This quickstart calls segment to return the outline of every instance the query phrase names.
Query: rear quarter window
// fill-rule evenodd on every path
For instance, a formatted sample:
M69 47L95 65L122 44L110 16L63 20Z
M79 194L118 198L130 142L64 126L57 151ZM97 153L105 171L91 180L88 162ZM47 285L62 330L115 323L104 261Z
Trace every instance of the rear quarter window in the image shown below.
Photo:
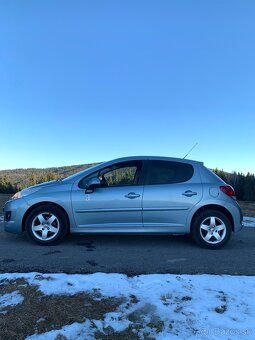
M187 163L176 162L168 161L152 161L152 163L148 173L147 184L169 184L185 182L191 179L194 173L194 169L192 165Z

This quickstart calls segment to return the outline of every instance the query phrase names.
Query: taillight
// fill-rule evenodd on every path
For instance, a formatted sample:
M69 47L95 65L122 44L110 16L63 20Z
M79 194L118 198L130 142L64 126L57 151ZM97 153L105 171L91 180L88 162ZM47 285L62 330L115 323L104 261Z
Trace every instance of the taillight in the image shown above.
M225 186L220 186L220 190L227 195L231 197L235 197L236 195L234 190L231 186L227 185L223 185Z

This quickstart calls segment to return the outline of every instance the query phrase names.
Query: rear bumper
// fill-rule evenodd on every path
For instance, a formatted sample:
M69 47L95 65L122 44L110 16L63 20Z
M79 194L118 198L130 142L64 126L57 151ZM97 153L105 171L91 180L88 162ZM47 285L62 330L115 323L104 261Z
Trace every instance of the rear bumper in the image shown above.
M233 226L233 231L236 232L240 231L244 226L243 221L243 216L242 211L239 205L236 201L233 201L233 205L232 203L225 204L227 205L225 206L230 212L233 218L234 225Z
M7 201L4 206L3 210L4 214L4 230L11 233L20 234L22 233L22 223L25 213L29 207L28 203L22 198L20 198L20 199Z

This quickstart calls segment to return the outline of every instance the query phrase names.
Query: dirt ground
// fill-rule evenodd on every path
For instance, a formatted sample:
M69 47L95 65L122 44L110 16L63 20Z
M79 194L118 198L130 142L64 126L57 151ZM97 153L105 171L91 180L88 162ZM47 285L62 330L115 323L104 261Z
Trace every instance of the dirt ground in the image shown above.
M85 293L80 293L73 295L52 295L46 296L41 293L36 285L31 285L23 278L15 280L0 280L0 296L4 296L4 294L17 293L17 292L23 296L23 302L13 306L3 307L0 311L0 339L18 340L22 340L34 334L38 335L53 330L59 330L59 333L52 339L57 340L67 340L66 336L61 332L61 327L75 323L81 323L91 319L91 327L94 328L94 338L104 340L104 339L113 340L117 339L130 340L135 340L140 338L136 332L142 331L143 338L149 340L155 339L144 330L143 320L138 310L132 313L127 316L131 323L129 327L124 331L116 332L111 327L106 325L103 329L103 333L96 325L93 320L103 321L106 313L116 312L122 306L126 307L135 306L139 301L133 294L128 301L118 298L102 298L101 294L95 290L93 294ZM162 331L164 324L161 320L147 323L147 329L152 329L158 333Z
M239 203L242 209L243 213L244 216L253 217L255 217L255 202L253 201L254 202L242 201L237 202Z
M4 204L7 200L9 200L12 195L8 194L1 194L0 192L0 213L2 213L2 209Z

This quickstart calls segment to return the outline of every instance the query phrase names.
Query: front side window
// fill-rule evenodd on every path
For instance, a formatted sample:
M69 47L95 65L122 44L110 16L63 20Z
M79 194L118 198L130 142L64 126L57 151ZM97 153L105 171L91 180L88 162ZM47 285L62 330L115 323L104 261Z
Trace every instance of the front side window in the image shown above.
M102 187L124 186L129 185L134 185L138 183L141 167L141 162L127 162L111 166L98 171L82 179L79 184L79 188L85 188L90 179L94 177L99 178L102 184Z
M167 161L152 161L147 180L147 184L168 184L179 183L184 182L189 180L193 175L194 170L192 165L186 163Z
M109 169L104 170L101 174L101 178L105 185L109 187L116 186L129 185L133 185L137 184L140 168L140 164L138 163L133 163L129 164L126 164L114 166Z

